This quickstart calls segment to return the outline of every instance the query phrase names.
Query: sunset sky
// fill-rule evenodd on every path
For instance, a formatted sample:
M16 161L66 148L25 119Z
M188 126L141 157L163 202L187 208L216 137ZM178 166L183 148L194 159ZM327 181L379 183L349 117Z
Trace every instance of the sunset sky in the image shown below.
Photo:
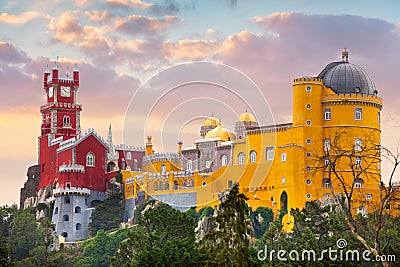
M142 84L157 73L182 63L193 61L209 61L227 65L239 71L258 86L269 104L276 123L290 122L292 115L292 79L299 77L316 75L330 62L340 60L340 52L345 46L350 52L349 61L364 68L373 79L384 102L382 117L382 133L383 145L396 152L400 137L400 90L397 79L400 69L400 1L383 1L357 0L347 1L295 0L291 1L233 0L162 0L156 1L134 0L81 0L29 1L0 1L0 170L0 205L19 203L19 191L26 179L26 171L29 166L37 163L37 138L40 133L40 105L46 104L46 97L42 87L42 77L47 65L51 68L58 56L60 73L71 71L76 63L82 77L77 102L83 105L81 116L81 129L93 128L106 138L108 126L112 122L115 145L122 142L124 119L131 98ZM197 134L201 121L212 113L221 120L228 129L233 130L234 115L215 106L199 103L191 107L194 117L200 118L186 128L187 133ZM222 91L206 86L203 92L227 107L235 103ZM170 96L179 102L187 101L192 95ZM244 112L246 105L238 103L235 112ZM144 145L144 140L133 138L133 145ZM188 137L183 146L191 146L194 140ZM198 92L202 87L198 86L186 91ZM389 164L384 164L384 175L388 172ZM159 113L172 112L165 107ZM146 129L146 134L153 134L150 129ZM155 143L156 149L163 145ZM152 114L155 120L159 114ZM253 99L258 99L255 93Z

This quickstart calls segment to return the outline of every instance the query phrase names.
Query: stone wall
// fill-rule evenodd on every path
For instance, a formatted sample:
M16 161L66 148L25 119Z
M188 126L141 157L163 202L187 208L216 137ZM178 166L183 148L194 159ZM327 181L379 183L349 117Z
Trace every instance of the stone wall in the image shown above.
M28 168L27 173L27 179L20 191L20 208L27 208L31 206L35 206L37 203L37 197L38 187L40 179L40 170L39 165L33 165Z

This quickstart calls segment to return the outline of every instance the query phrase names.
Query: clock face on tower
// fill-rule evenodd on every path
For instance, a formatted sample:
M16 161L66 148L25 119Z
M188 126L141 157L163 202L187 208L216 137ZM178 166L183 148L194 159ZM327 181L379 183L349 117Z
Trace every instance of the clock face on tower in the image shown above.
M53 87L50 87L49 89L48 96L49 98L53 97Z
M66 86L61 86L61 96L66 97L70 97L71 92L71 88Z

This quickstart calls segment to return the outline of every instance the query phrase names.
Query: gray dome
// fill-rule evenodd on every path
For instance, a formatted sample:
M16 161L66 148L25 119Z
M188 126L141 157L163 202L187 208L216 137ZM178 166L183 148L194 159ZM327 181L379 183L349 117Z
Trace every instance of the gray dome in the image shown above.
M360 94L375 95L378 93L376 89L373 81L367 73L360 67L356 65L350 63L346 61L342 61L340 62L333 62L327 65L323 71L318 75L318 78L322 79L325 86L331 88L335 93L339 94L351 94L356 93Z

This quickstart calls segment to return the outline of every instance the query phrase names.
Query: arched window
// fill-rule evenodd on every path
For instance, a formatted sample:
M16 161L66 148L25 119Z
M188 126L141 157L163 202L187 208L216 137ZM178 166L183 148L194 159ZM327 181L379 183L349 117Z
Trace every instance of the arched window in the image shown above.
M193 165L192 160L189 159L187 162L187 170L191 171L193 166L192 167L192 163Z
M134 171L137 171L138 167L138 163L137 159L134 159L134 163L133 168Z
M76 230L81 230L82 229L82 225L79 223L77 223L76 226Z
M158 187L159 190L163 190L163 183L164 182L160 181Z
M131 152L127 152L126 157L128 160L131 160Z
M169 190L169 182L166 182L165 185L165 190Z
M238 155L238 164L240 165L244 165L244 153L242 152L241 151Z
M95 158L93 153L91 152L89 152L86 156L86 166L95 166Z
M56 207L54 211L54 214L58 214L58 207Z
M63 215L63 221L69 221L69 216L67 215Z
M166 171L166 165L164 164L161 165L161 171L160 169L161 173L165 173Z
M78 205L76 208L75 206L75 213L81 213L81 209Z
M66 204L70 204L70 197L65 197L64 200L65 205Z
M70 121L70 117L68 116L64 116L63 119L63 127L70 127L71 125Z
M203 181L202 186L206 186L206 182L204 182Z
M179 185L179 183L176 179L174 182L174 189L178 189Z
M285 191L283 191L280 197L280 209L283 210L287 210L288 195L287 194Z
M189 181L189 187L193 187L194 185L194 181L195 180L191 179Z
M68 233L66 232L64 232L60 235L63 236L65 238L69 237L68 236Z
M330 188L331 185L330 180L331 179L325 178L322 179L322 184L323 188Z
M257 156L256 151L255 152L254 150L250 152L250 163L255 163L256 161Z
M227 166L228 164L228 156L224 155L221 157L222 166Z

